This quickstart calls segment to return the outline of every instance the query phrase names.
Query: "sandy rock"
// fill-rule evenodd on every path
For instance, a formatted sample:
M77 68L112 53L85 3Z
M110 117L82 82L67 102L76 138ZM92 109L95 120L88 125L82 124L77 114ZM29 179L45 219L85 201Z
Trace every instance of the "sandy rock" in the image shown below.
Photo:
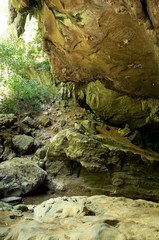
M147 240L145 239L154 240L158 240L159 236L158 230L159 224L159 204L142 200L133 200L125 198L118 198L103 196L94 196L90 197L67 197L52 199L48 200L34 208L34 220L23 220L12 227L7 236L6 239L10 239L14 240L21 239L27 240L31 239L40 240L38 239L48 240L52 239L61 240L68 240L66 239L75 240L86 240L84 239L93 240L107 240L105 239L114 240Z

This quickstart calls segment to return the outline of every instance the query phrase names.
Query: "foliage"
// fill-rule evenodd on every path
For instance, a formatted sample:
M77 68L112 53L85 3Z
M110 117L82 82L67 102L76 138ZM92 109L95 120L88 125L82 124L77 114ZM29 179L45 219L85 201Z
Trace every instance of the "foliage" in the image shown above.
M5 67L6 69L7 67L8 72L13 72L27 78L27 69L31 67L34 67L40 70L49 71L50 69L48 60L44 54L43 50L42 49L42 38L39 32L37 31L35 36L32 41L27 43L21 38L18 39L13 31L12 30L9 34L8 38L3 39L0 43L0 55L1 69Z
M28 42L21 38L17 39L15 32L14 33L13 28L8 34L7 38L2 39L0 43L0 68L1 72L0 81L0 112L17 112L21 109L33 108L35 110L39 109L41 103L48 101L52 96L52 92L51 88L41 83L41 84L35 79L30 79L30 75L28 73L30 68L34 68L36 72L39 71L50 72L50 68L48 60L45 55L42 49L42 38L39 32L37 31L32 41ZM1 86L6 90L1 91Z
M13 74L7 82L7 85L9 90L7 93L3 93L3 98L1 101L0 111L4 113L19 112L20 110L31 109L37 110L40 108L40 104L49 101L52 96L52 92L50 88L50 87L41 84L34 80L29 81L28 79L23 78L19 75Z

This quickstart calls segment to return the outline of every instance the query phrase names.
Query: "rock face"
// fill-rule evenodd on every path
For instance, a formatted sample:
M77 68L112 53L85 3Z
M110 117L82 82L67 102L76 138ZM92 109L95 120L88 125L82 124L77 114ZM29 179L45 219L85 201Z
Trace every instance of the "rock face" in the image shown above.
M149 127L151 123L158 125L159 121L158 113L159 111L159 100L155 99L150 99L134 98L129 96L104 87L104 85L98 80L88 84L85 92L86 98L86 102L91 109L96 113L96 115L110 123L117 126L120 126L128 123L131 128L136 128L140 129L145 126Z
M122 127L127 123L131 128L140 129L144 127L149 129L150 135L155 135L158 143L159 123L159 119L158 115L159 109L159 101L153 99L159 97L159 45L158 28L159 24L158 3L150 0L128 0L124 1L110 0L105 1L101 0L85 1L77 0L76 3L72 0L68 1L64 0L31 1L27 0L20 1L16 0L10 0L11 8L10 22L15 22L18 34L23 32L25 19L28 14L36 17L39 23L39 27L44 39L44 49L49 58L53 74L59 80L65 82L61 87L66 98L72 98L75 103L79 102L85 106L89 107L101 118L111 124Z
M53 239L60 240L65 239L76 240L80 239L82 240L86 239L91 240L107 240L105 239L114 240L137 240L141 239L157 240L159 236L158 230L159 226L159 204L145 201L143 200L136 200L136 201L124 198L117 198L102 196L95 196L91 197L62 197L64 198L51 199L37 206L34 211L34 220L23 220L6 231L8 233L5 239L13 239L11 240L22 239L27 240L31 239L40 240L38 239L48 240Z
M56 176L62 175L63 179L67 179L66 175L76 176L76 179L82 179L86 185L93 188L102 189L105 193L118 196L125 196L133 198L144 198L158 200L159 196L159 174L158 168L159 164L159 155L151 152L145 151L131 144L129 145L122 144L117 141L107 137L97 137L89 134L85 135L73 130L63 130L53 138L47 152L46 170ZM72 183L76 180L72 177Z
M28 159L17 158L13 158L15 159L5 161L0 164L0 195L7 196L19 196L28 193L28 192L32 191L44 181L47 174L46 172L39 167L35 163Z
M27 0L19 1L15 0L11 0L12 8L11 20L14 21L15 13L15 8L17 13L15 23L19 34L23 31L25 18L27 14L33 15L38 18L40 26L44 39L44 47L51 64L53 73L61 81L89 82L96 80L102 80L103 84L109 88L133 95L148 97L159 97L159 68L158 64L159 58L159 49L158 45L159 41L158 33L159 19L158 2L149 0L127 0L123 2L122 0L106 0L108 1L96 0L91 1L83 0L71 1L63 0L31 1Z

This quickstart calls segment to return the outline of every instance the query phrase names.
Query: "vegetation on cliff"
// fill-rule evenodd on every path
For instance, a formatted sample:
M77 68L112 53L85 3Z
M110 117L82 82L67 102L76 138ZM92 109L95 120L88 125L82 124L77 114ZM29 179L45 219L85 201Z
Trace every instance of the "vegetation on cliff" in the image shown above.
M22 38L17 38L15 33L13 29L11 28L8 33L8 35L1 40L0 45L0 63L1 61L0 70L0 80L1 94L0 111L5 112L16 112L22 108L31 108L38 109L41 103L49 100L51 96L51 92L50 88L43 83L43 79L39 79L42 81L39 83L35 73L33 77L30 70L31 69L44 75L50 72L50 67L47 58L42 49L42 40L41 36L36 29L35 35L31 41L27 42Z

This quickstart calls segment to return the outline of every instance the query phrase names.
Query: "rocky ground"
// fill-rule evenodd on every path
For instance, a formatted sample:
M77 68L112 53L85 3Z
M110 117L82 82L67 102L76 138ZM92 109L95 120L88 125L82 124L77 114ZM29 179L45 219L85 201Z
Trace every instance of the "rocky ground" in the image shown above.
M12 207L8 204L0 203L1 209L1 216L0 225L1 223L0 232L0 239L11 240L23 239L27 240L34 239L38 240L42 239L47 240L54 239L59 240L64 239L77 240L81 239L82 240L88 239L89 240L107 240L105 239L114 240L137 240L141 239L144 240L148 239L150 240L159 239L158 226L159 205L158 203L148 202L144 200L133 200L121 197L120 198L110 197L99 195L101 196L83 197L64 197L52 198L37 206L29 205L28 208L23 205L19 205Z
M142 198L155 201L159 201L159 181L158 166L159 154L148 147L141 146L142 141L137 145L133 145L132 141L140 140L140 136L137 131L131 131L128 125L121 129L110 126L103 122L88 110L78 107L64 107L54 103L50 105L43 105L41 110L37 113L32 112L22 113L18 116L12 114L0 115L0 187L1 200L0 205L0 239L61 239L87 239L94 240L101 239L159 239L157 221L158 203L154 203L143 200L131 200L125 197L136 199Z

